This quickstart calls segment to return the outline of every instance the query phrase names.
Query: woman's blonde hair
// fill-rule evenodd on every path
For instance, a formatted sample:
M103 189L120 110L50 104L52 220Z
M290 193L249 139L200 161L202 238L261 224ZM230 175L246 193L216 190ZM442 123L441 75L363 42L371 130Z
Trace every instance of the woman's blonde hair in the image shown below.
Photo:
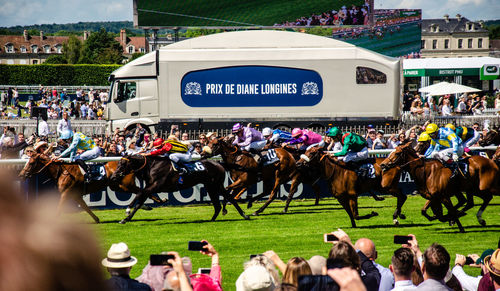
M310 267L308 263L304 258L298 257L293 257L288 261L285 272L283 275L282 282L298 286L298 278L303 275L312 275L312 272Z

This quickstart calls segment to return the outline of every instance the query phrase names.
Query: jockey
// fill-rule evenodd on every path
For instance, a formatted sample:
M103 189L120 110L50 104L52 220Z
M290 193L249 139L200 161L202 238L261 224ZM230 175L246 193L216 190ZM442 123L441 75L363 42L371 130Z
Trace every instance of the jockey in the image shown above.
M70 160L76 162L85 172L84 179L85 177L85 182L89 182L90 178L88 174L89 170L87 166L84 161L94 159L101 155L101 150L99 146L97 146L92 138L86 136L80 132L72 133L74 132L70 130L66 130L61 133L61 135L59 139L64 141L67 143L71 142L68 148L61 153L58 158L66 157L69 153ZM77 150L84 150L84 152L80 154L76 155Z
M294 128L292 131L292 139L287 142L282 143L282 146L288 145L292 145L301 143L303 145L299 148L302 150L306 150L312 147L320 145L318 146L322 147L324 144L323 139L321 135L307 129Z
M153 150L149 153L142 155L149 156L158 156L162 155L169 154L169 159L176 165L178 169L180 174L186 173L186 170L182 167L183 163L191 162L191 153L194 148L188 149L187 145L184 144L176 140L172 139L165 141L161 138L157 138L153 143Z
M333 154L333 156L338 157L339 160L342 160L347 163L350 162L356 162L368 159L368 154L367 141L361 136L355 133L347 132L343 135L339 128L333 127L328 130L326 135L332 138L336 142L340 142L343 146L341 151Z
M264 138L262 133L255 129L248 127L243 127L240 123L236 123L232 128L232 133L236 135L234 142L233 140L233 145L237 145L243 150L257 153L261 151L265 146L268 141Z
M279 129L275 129L272 133L272 137L269 139L270 143L274 143L278 145L282 144L281 143L290 141L292 138L292 137L291 133Z
M445 127L450 129L455 132L455 133L462 141L465 148L464 147L465 152L469 152L471 150L467 149L472 146L478 142L480 138L480 133L472 128L465 127L461 127L461 126L455 128L454 124L448 123L450 124L445 125Z
M436 158L445 163L451 159L456 162L463 153L464 151L461 139L455 134L455 132L448 128L439 128L435 123L431 123L426 126L425 131L431 138L434 142L435 146L431 145L425 154L425 158Z

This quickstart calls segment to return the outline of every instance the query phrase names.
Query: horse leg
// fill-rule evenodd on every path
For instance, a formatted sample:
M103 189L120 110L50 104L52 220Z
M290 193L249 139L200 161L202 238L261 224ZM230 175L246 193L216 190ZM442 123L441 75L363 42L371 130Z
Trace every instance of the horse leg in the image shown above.
M464 198L463 195L458 195L463 197L460 198L457 195L457 197L459 200L459 202L455 207L458 212L457 215L460 217L466 215L466 211L470 209L474 206L474 203L473 194L468 191L466 191L466 198ZM459 211L458 210L459 206L463 205L463 202L460 201L462 199L466 200L466 203L464 207Z
M250 220L249 216L246 215L238 204L236 200L230 195L230 193L225 190L224 187L221 187L221 190L223 194L224 200L225 202L226 200L228 201L234 206L240 215L241 216L246 220ZM223 207L224 207L223 211L223 215L226 215L224 214L225 208L225 203L223 203ZM227 211L226 212L227 214Z
M247 209L251 208L253 204L253 202L254 202L260 199L265 196L266 196L266 192L264 192L256 196L254 196L250 198L248 198L248 200Z
M371 191L369 191L369 193L375 201L384 201L385 199L384 197L380 197L375 194L375 192Z
M399 221L396 219L399 217L402 219L406 219L405 215L401 213L402 211L402 207L407 199L407 196L400 191L393 196L396 196L397 200L396 210L395 211L393 215L393 222L395 225L399 225Z
M126 211L126 215L129 215L131 211L131 209L135 206L137 201L139 197L137 194L136 194L134 198L128 206L127 205Z
M452 203L450 199L448 198L446 198L442 201L448 211L448 215L450 219L450 222L456 222L457 225L461 233L465 233L465 231L457 215L456 209L454 208Z
M146 193L150 193L145 190L136 194L137 196L137 201L131 212L127 217L123 219L118 223L123 224L124 224L128 221L130 221L137 211L144 203L148 197L149 195Z
M315 183L311 185L315 194L315 204L313 205L319 205L319 201L321 192L321 190L320 186L316 183Z
M274 186L269 182L271 181L263 181L263 193L260 195L264 196L268 195L269 192L269 197L268 199L261 208L252 214L252 215L256 216L266 208L273 199L274 201L273 193L274 189L278 187L280 185L276 186L276 183L279 183L278 179L275 179Z
M281 180L280 178L276 178L275 181L274 186L268 199L261 208L256 211L253 215L257 215L264 211L267 207L275 198L281 184ZM265 191L264 193L266 193Z
M100 222L99 218L95 215L87 205L83 199L82 196L78 195L72 198L79 204L81 208L85 210L94 220L97 224L98 223Z
M459 191L459 192L455 194L456 197L458 201L456 205L454 206L457 210L461 207L467 202L468 202L469 196L470 196L468 192L467 195L467 199L463 194L463 193Z
M292 181L292 182L288 196L286 202L284 210L283 208L283 213L286 213L288 210L289 205L293 197L293 196L297 190L298 186L300 183L298 177L294 177ZM319 198L319 194L317 194L317 198L318 196ZM317 199L318 202L318 198ZM314 187L313 188L314 190Z
M359 215L358 211L358 207L357 196L351 196L351 198L349 200L349 205L353 214L355 219L357 220L368 219L375 216L378 216L378 213L373 211L369 214L368 214L361 216Z
M215 190L213 187L206 187L209 185L204 185L211 200L214 208L214 213L211 219L211 221L215 221L219 214L222 208L220 204L219 194Z
M486 193L481 197L483 200L483 202L478 211L476 215L477 219L480 224L480 225L484 226L486 225L486 221L482 218L482 215L485 209L488 205L491 200L492 200L493 196L491 193Z
M356 228L356 225L353 213L349 204L349 203L345 197L338 197L338 200L339 202L348 214L351 221L351 224L353 228Z

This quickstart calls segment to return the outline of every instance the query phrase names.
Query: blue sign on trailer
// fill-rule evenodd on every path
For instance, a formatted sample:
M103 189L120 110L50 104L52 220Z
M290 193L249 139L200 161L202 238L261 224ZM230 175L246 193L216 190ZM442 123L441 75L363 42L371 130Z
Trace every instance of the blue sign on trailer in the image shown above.
M315 71L303 69L268 66L234 66L188 72L181 81L181 96L184 103L192 107L263 107L286 106L313 106L319 103L323 96L323 82L321 76Z

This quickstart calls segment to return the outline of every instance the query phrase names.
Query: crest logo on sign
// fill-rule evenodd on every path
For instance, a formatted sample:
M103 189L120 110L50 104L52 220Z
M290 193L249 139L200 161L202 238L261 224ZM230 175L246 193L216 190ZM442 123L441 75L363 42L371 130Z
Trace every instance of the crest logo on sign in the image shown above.
M186 84L185 89L185 95L202 95L201 86L199 83L195 82L190 82Z
M302 95L319 95L319 91L317 83L313 82L307 82L303 84L302 89Z

